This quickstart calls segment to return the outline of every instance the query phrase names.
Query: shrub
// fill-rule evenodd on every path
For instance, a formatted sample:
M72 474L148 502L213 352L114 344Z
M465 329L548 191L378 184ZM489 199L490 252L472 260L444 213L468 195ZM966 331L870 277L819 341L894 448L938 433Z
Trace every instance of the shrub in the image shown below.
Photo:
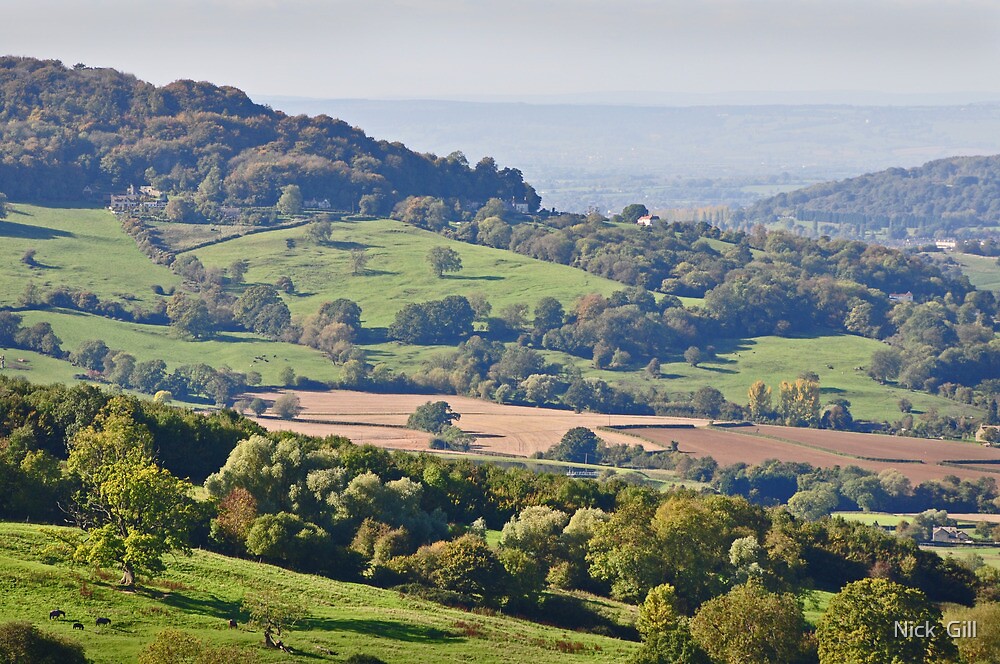
M81 645L64 638L44 633L36 627L26 622L9 622L0 624L0 662L9 662L13 664L86 664L88 660Z

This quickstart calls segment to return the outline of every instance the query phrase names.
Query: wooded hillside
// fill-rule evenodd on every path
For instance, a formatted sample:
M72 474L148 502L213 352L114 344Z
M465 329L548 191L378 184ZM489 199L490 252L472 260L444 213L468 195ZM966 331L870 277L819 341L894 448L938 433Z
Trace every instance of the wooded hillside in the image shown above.
M899 229L900 237L904 228L922 229L921 235L930 235L936 230L952 231L964 227L996 226L1000 221L1000 155L979 157L958 157L933 161L912 169L894 168L845 180L824 183L778 195L755 204L746 212L747 218L764 220L788 215L801 220L866 225L870 229L889 227Z
M58 61L2 56L0 72L0 190L15 200L80 200L85 186L101 192L149 182L163 191L197 191L221 204L274 205L284 185L299 184L304 198L328 199L335 209L355 210L362 196L370 196L367 207L373 212L388 212L396 202L410 195L427 195L481 204L491 197L527 203L534 210L541 201L516 168L500 168L487 156L472 168L460 152L440 158L411 151L401 144L371 139L362 130L327 116L291 116L255 103L237 88L183 79L160 88L117 70L76 65L70 69Z

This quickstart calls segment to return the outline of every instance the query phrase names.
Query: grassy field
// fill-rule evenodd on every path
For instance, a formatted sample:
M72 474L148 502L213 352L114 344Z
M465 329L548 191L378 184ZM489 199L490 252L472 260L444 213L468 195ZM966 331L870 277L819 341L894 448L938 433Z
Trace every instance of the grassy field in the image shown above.
M79 566L48 563L42 552L50 540L37 526L0 523L0 620L28 620L43 629L81 642L96 664L134 662L140 649L166 627L181 629L212 645L237 645L256 651L264 662L288 661L288 654L268 651L261 646L262 635L247 628L240 607L243 596L260 588L269 588L302 604L307 616L282 639L307 660L339 662L356 653L371 654L391 663L426 664L442 662L532 662L540 664L565 661L622 662L637 648L637 644L604 637L567 631L508 617L472 614L401 596L396 592L285 571L268 565L228 558L200 551L189 558L170 558L165 576L130 594L114 588L115 576ZM558 641L583 644L583 654L570 655L559 651ZM66 612L66 620L48 621L48 611L58 607ZM94 620L98 615L112 619L112 626L95 629ZM231 631L226 625L230 617L237 619L241 628ZM70 629L75 620L86 626L82 632Z
M118 221L110 211L99 209L51 208L17 204L5 220L0 220L0 246L4 247L0 261L0 306L10 306L15 304L29 282L33 282L44 290L65 286L91 291L102 299L130 299L148 306L158 298L152 291L153 284L167 288L178 285L181 281L168 268L151 263L137 248L133 240L122 232ZM32 268L19 261L27 249L35 249L38 267Z
M249 260L248 282L274 282L280 275L292 275L297 294L285 297L293 313L313 314L323 302L346 296L362 304L365 326L386 326L405 303L439 298L456 293L483 293L497 311L507 304L523 302L531 306L544 295L556 297L569 307L578 296L591 292L609 293L625 286L570 267L543 262L512 253L462 243L392 220L334 222L332 240L322 248L304 239L304 228L285 228L233 239L194 252L208 265L224 267L241 257ZM820 375L825 401L839 396L851 401L853 414L860 419L891 420L899 419L898 399L909 398L918 413L933 408L947 414L977 414L973 408L940 397L877 384L854 367L866 366L879 342L845 334L810 338L761 337L718 344L718 358L692 368L678 356L662 358L662 377L654 380L641 371L598 371L589 360L549 352L551 359L577 365L586 375L643 388L653 383L679 396L705 386L714 386L736 403L745 403L748 385L761 378L777 391L778 384L810 369ZM179 280L170 271L145 259L108 211L17 206L14 214L0 225L0 237L13 249L0 264L0 306L14 303L30 278L43 287L66 285L91 289L103 298L133 294L144 303L153 301L152 285L176 286ZM290 364L298 374L319 380L337 379L340 370L310 349L231 333L203 343L174 338L166 328L123 323L92 316L47 311L25 313L25 322L51 321L66 350L74 350L82 340L101 338L113 348L126 349L141 360L164 359L171 366L194 362L261 372L267 385L277 385L280 368ZM383 343L364 346L372 363L386 362L396 370L415 372L444 348ZM432 246L450 246L461 254L465 267L461 272L437 280L426 265L425 255ZM350 248L367 247L371 258L366 276L352 276L348 265ZM70 380L75 370L40 360L35 371L41 380ZM18 260L28 247L36 248L44 268L30 269ZM202 237L210 226L177 231ZM700 300L686 299L687 306L697 306ZM252 360L268 355L269 363ZM286 240L295 240L295 247L287 248Z
M30 351L0 347L0 355L4 355L6 359L6 368L0 371L0 375L23 378L33 383L43 384L60 383L71 383L75 381L74 374L79 373L79 368L73 366L68 362L59 360Z
M257 371L261 373L264 385L279 385L279 374L285 366L292 366L298 374L317 380L331 380L338 377L340 370L318 352L307 347L257 338L245 333L228 333L212 340L190 341L173 336L169 327L123 322L77 312L51 311L23 311L24 324L29 325L41 321L49 322L57 336L61 338L64 350L73 351L85 340L102 339L111 349L125 349L140 361L159 359L164 360L171 369L184 364L205 363L217 368L226 365L235 370L244 372ZM259 356L267 357L267 362L255 360ZM19 355L22 351L10 351Z
M812 590L801 594L799 597L803 604L804 613L807 623L815 627L827 608L831 599L836 594L831 592L818 590Z
M901 417L897 402L904 397L910 400L916 412L924 412L931 408L950 414L980 413L977 409L942 397L877 383L856 367L867 367L873 351L884 346L879 341L839 333L823 337L793 338L771 336L743 339L717 346L717 359L693 367L678 357L661 358L661 378L653 379L641 372L625 372L594 369L590 361L560 353L553 353L553 359L574 364L587 376L599 377L607 381L646 386L653 384L679 394L692 392L705 385L717 388L731 401L746 404L748 387L757 380L762 380L771 387L776 401L779 384L784 380L793 381L804 371L813 371L819 374L823 403L842 396L851 402L851 412L856 418L894 421Z
M226 267L237 259L246 258L251 265L246 277L247 282L273 283L282 275L292 276L297 294L285 299L294 314L313 314L325 302L345 296L356 301L363 307L363 321L366 326L387 326L404 304L443 298L449 295L483 293L492 304L494 313L508 304L525 303L532 307L543 297L555 297L569 307L578 296L593 292L609 294L626 286L571 267L541 261L509 252L450 240L434 233L392 220L334 222L330 243L321 247L306 240L303 228L280 230L238 238L193 251L206 266ZM434 246L447 246L458 252L462 258L463 270L440 279L434 276L426 261L427 252ZM351 248L366 248L370 257L366 276L353 276L349 263ZM286 247L287 238L297 243L291 250Z
M928 551L933 551L943 558L947 558L951 557L960 561L966 561L975 556L982 558L982 562L993 567L1000 569L1000 548L996 547L968 545L945 547L929 545L922 545L921 548Z
M1000 268L995 257L987 257L970 254L958 253L947 254L961 265L963 273L967 275L971 283L979 289L996 291L1000 289Z

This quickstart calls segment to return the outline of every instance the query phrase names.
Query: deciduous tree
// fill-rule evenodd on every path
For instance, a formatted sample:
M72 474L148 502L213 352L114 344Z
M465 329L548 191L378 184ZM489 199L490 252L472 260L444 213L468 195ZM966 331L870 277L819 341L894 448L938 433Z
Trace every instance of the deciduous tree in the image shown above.
M805 624L802 607L794 595L769 593L758 583L751 581L705 603L690 622L691 634L714 661L729 664L767 664L796 661L801 653ZM837 661L858 661L851 658Z
M911 664L953 661L959 652L941 623L941 613L922 592L885 579L869 578L847 584L832 600L817 627L820 664L838 664L842 662L856 662L860 664L880 664L884 662L904 662ZM897 634L897 622L934 628L931 634Z
M192 485L176 478L156 464L152 451L152 438L147 428L135 421L135 404L119 396L108 402L90 427L71 438L67 468L78 479L82 488L75 498L77 523L84 531L75 555L93 564L121 567L122 573L121 585L133 586L138 572L154 573L164 569L163 556L170 551L190 552L188 533L195 519L196 509L190 496Z
M427 261L435 275L440 279L447 272L459 272L463 267L460 255L453 249L441 246L437 246L430 249L427 255Z

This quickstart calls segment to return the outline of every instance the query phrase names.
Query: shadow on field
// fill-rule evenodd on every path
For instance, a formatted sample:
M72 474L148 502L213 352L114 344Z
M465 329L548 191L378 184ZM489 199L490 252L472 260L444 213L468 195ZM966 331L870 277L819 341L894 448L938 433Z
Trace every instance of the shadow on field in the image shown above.
M716 373L725 374L735 374L739 373L738 371L721 367L717 367L701 365L697 368Z
M160 601L167 605L187 613L191 613L216 617L220 620L238 619L242 623L246 621L246 616L241 611L241 602L225 600L210 594L203 598L196 599L177 592L172 592L162 597Z
M437 643L443 643L453 637L446 632L436 628L420 626L406 623L382 620L360 619L340 619L308 618L298 623L299 629L330 631L347 631L367 635L408 642Z
M327 247L344 251L355 249L367 249L371 248L370 245L352 241L344 241L331 240L323 242L323 245Z
M366 268L361 276L392 276L397 275L400 273L391 271Z
M504 280L504 277L496 275L468 276L458 275L442 275L442 278L452 280L494 281Z
M8 221L0 221L0 237L6 237L26 239L46 240L61 237L73 237L73 233L66 231L35 226Z

